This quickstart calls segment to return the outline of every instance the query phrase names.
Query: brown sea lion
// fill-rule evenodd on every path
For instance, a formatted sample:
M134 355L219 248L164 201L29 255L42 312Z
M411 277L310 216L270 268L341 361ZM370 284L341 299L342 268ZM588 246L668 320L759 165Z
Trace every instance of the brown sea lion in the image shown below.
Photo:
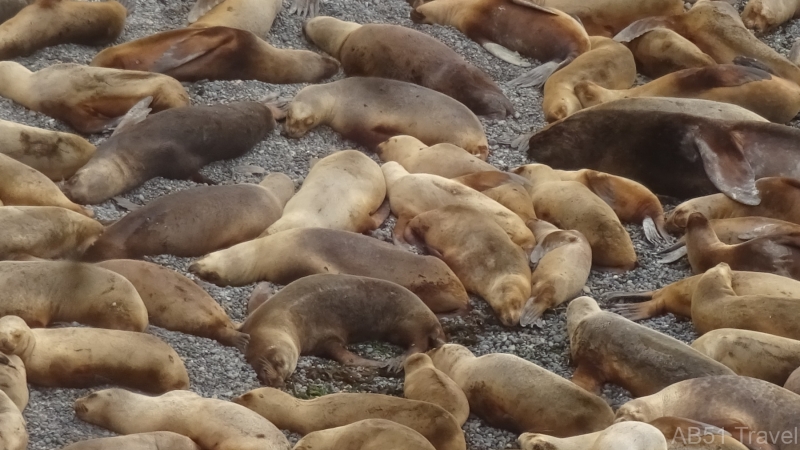
M443 43L427 34L402 26L387 24L360 24L323 16L306 21L303 26L304 35L318 47L338 60L347 76L375 77L388 78L420 85L447 95L461 102L478 116L487 116L491 119L502 119L515 112L510 101L490 77L480 69L470 64L462 57Z
M150 324L170 330L213 339L225 345L235 347L244 353L250 337L237 331L238 325L233 323L223 308L205 291L191 280L177 272L150 262L123 259L106 261L95 265L122 275L133 284L146 306Z
M704 67L717 64L712 57L702 51L693 43L679 34L669 29L663 28L658 28L647 32L627 43L628 47L636 60L638 72L650 78L655 79L679 70Z
M158 432L142 433L125 436L119 436L86 440L77 442L62 448L61 450L106 450L110 449L127 450L156 450L160 449L179 450L203 450L189 438L175 433L163 431Z
M452 144L444 143L428 146L412 136L402 135L393 137L377 146L376 152L383 162L395 161L400 164L410 173L424 173L436 175L446 178L454 178L473 173L496 170L494 166L468 153L463 149Z
M356 150L342 150L331 154L313 164L299 191L286 203L283 215L263 232L261 236L275 234L289 229L318 227L357 232L367 232L378 228L389 214L388 206L383 205L386 195L386 184L379 166L363 153Z
M793 372L787 380L786 385L785 383L784 388L788 390L797 394L800 394L800 367Z
M28 447L28 434L26 428L26 422L21 412L8 396L4 392L0 392L0 446L5 449L10 450L26 450Z
M446 338L436 317L421 300L408 290L394 283L372 278L331 274L319 274L305 277L288 285L252 312L241 326L239 331L251 335L245 356L263 383L272 386L280 386L294 371L301 354L328 357L346 365L377 367L402 365L402 357L388 363L361 358L348 350L345 345L370 340L384 340L407 349L406 356L440 346Z
M522 450L561 450L580 449L603 450L617 450L621 448L626 448L644 450L667 450L668 446L667 441L659 429L645 423L637 422L625 422L612 425L603 431L565 438L557 438L546 434L530 433L524 433L516 440Z
M79 419L121 434L143 433L157 431L170 431L190 438L204 449L212 448L222 450L288 450L292 448L282 433L271 423L248 409L227 401L202 397L190 391L172 391L157 397L151 397L119 389L105 389L75 400L74 409Z
M65 0L36 0L0 26L0 59L11 59L32 54L36 51L48 47L61 44L78 44L94 46L106 45L117 39L122 33L127 15L132 11L135 4L134 0L92 2Z
M185 82L193 82L203 80L256 80L272 84L295 83L314 83L329 78L338 72L339 64L332 58L306 50L284 49L274 47L251 32L234 28L217 26L205 28L188 28L166 31L108 48L97 54L91 62L92 66L161 73Z
M8 98L27 108L65 122L80 132L97 133L112 127L138 102L149 96L153 98L152 109L158 111L190 105L190 99L182 85L175 79L159 74L92 67L75 64L54 64L34 73L14 61L0 61L0 96Z
M294 193L294 184L286 175L279 173L269 174L260 184L246 184L215 186L200 186L159 197L143 207L131 212L108 227L100 238L82 258L88 261L111 259L138 258L145 256L167 254L185 257L199 256L256 238L270 225L280 218L285 204Z
M637 397L653 394L668 386L686 379L709 376L735 374L732 370L674 338L611 313L602 311L591 297L581 297L572 301L567 308L567 324L570 342L571 360L578 366L571 381L589 391L599 395L606 382L622 386Z
M28 403L29 397L29 392L27 382L27 375L24 363L18 355L10 354L0 353L0 391L4 392L8 397L20 411L24 411Z
M189 387L189 378L180 356L167 344L155 336L137 332L88 328L30 329L22 318L10 314L0 318L0 351L19 356L25 364L28 382L35 385L53 387L83 388L111 383L153 393L161 393L175 389L185 389Z
M651 0L631 2L623 0L595 0L587 2L580 0L543 0L544 5L565 12L578 18L590 36L613 36L631 23L639 19L654 16L679 14L685 10L682 0Z
M2 206L0 210L0 229L4 230L0 236L0 260L26 255L45 259L76 258L84 253L104 231L103 225L94 220L63 208L53 207L24 207Z
M0 315L15 315L21 317L32 327L45 327L59 322L68 323L74 322L95 327L131 331L144 331L148 323L145 305L132 284L123 277L105 269L82 263L53 261L28 261L24 262L0 262L0 290L3 294L3 300L0 304Z
M477 210L466 205L453 204L420 214L411 220L406 231L406 240L414 242L418 236L430 252L440 257L455 273L469 292L480 295L490 305L502 324L509 327L517 326L524 306L530 297L531 289L531 274L526 253L510 239L500 226Z
M290 138L300 138L312 129L320 125L327 125L347 139L352 140L372 150L379 144L396 135L411 135L429 145L445 142L456 145L485 160L488 154L488 142L480 121L466 106L448 96L422 86L395 80L370 77L351 77L325 84L305 87L288 103L284 131Z
M312 432L298 441L293 450L333 450L337 449L360 450L384 450L388 448L395 450L432 450L436 449L427 439L416 431L398 423L383 419L367 419L344 426Z
M232 400L236 404L242 405L260 414L279 428L303 435L307 435L313 432L344 426L368 419L386 419L412 429L426 438L436 450L466 450L465 436L452 415L439 406L432 403L405 399L386 395L367 393L335 393L308 400L300 400L275 388L260 388L248 392Z
M139 113L138 109L146 103L146 99L127 115L125 122L119 126L111 137L98 146L98 151L88 163L66 182L64 190L68 197L82 204L96 204L135 188L155 177L178 179L193 178L200 181L208 181L197 172L204 166L216 160L235 158L245 153L262 140L274 129L275 123L270 109L260 102L238 102L226 104L177 108L146 116L147 108ZM203 129L204 133L197 133L198 127Z
M190 11L187 20L190 28L203 28L221 26L244 30L252 33L261 38L267 37L273 23L282 8L282 1L278 0L197 0Z
M800 16L800 3L796 0L749 0L742 13L741 18L745 26L760 32L764 32L780 25L796 17Z
M40 172L54 181L59 181L70 177L89 160L96 150L95 146L83 138L77 135L32 127L7 121L0 120L0 152Z
M435 313L460 313L469 308L469 298L461 282L445 263L433 256L417 255L371 237L351 232L321 228L297 228L243 243L209 255L193 263L189 270L202 278L223 286L241 286L260 281L269 281L284 286L303 277L321 273L346 274L376 278L397 283L414 293Z
M446 375L435 367L429 356L423 353L418 353L407 358L404 363L404 371L405 375L403 387L405 398L433 403L440 406L452 414L459 426L463 426L469 415L469 403L464 393L459 386Z
M91 209L85 208L70 201L53 182L40 172L19 162L4 154L0 153L0 201L3 205L34 206L47 206L58 207L73 211L92 218L94 214Z
M605 401L557 375L512 354L494 353L476 357L465 347L454 344L448 344L428 353L437 368L446 374L461 387L469 400L471 411L493 426L517 432L545 432L558 437L568 437L602 430L612 424L613 412Z

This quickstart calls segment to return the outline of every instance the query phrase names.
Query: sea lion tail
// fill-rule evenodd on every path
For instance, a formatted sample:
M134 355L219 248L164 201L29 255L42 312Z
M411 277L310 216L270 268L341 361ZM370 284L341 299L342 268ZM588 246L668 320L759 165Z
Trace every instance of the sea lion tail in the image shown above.
M658 261L659 264L668 264L673 263L677 261L683 257L687 255L687 250L686 245L684 241L679 241L666 249L658 252L659 255L663 255Z

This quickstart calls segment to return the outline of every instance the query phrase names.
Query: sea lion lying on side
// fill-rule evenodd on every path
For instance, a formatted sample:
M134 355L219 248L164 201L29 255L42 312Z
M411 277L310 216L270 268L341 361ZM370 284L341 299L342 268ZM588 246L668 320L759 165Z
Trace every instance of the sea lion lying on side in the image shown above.
M474 173L497 170L494 166L452 144L444 143L428 146L415 137L403 135L393 137L377 146L376 152L383 162L393 161L398 163L410 173L424 173L436 175L450 179Z
M63 208L92 218L94 214L91 209L83 207L69 200L54 183L43 174L32 168L5 155L0 152L0 204L10 206L46 206Z
M0 260L13 259L18 256L29 256L47 259L78 258L91 246L104 231L102 224L80 214L59 207L24 207L0 206L0 227L3 231L0 235Z
M94 145L78 135L32 127L12 122L0 120L0 152L40 172L53 181L60 181L70 177L92 157L96 150Z

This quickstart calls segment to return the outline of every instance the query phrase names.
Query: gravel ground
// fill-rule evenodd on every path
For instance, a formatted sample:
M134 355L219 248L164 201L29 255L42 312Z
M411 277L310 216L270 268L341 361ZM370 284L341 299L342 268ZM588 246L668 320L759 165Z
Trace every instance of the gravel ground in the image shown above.
M545 315L546 323L542 329L508 329L500 326L485 303L473 297L474 310L468 317L441 320L452 341L467 346L478 355L494 352L514 353L564 377L571 377L564 307ZM252 165L288 174L299 185L308 171L309 161L336 150L359 147L344 140L329 129L316 129L300 140L288 140L277 132L242 158L213 164L202 170L205 175L221 184L256 182L264 175L250 175L243 166ZM190 375L192 390L203 396L228 399L260 386L253 371L235 349L223 347L211 340L151 327L147 331L164 339L182 356ZM327 0L321 6L321 14L364 23L392 23L415 28L435 36L489 74L501 85L521 74L524 70L505 63L491 56L455 30L437 26L415 25L409 20L409 8L403 0L371 1ZM74 416L72 406L74 399L87 394L89 390L32 388L30 402L25 412L32 450L56 449L75 441L112 435L108 431L82 422ZM304 356L286 388L300 398L342 391L369 392L402 395L402 377L367 369L345 368L326 360ZM593 272L584 291L596 297L608 291L655 289L691 274L685 262L666 267L656 264L653 247L644 241L640 226L628 226L640 259L640 268L621 275ZM484 121L491 149L490 162L503 169L526 163L526 156L499 142L544 125L540 91L533 89L505 90L518 112L513 118L494 122ZM119 43L182 26L192 4L191 0L138 0L137 10L128 23ZM286 96L295 94L303 85L275 86L253 81L199 82L187 86L195 105L259 99L272 91ZM62 45L16 60L34 71L61 62L88 63L99 49L72 45ZM515 434L490 427L472 415L464 427L469 450L514 448ZM302 38L301 19L287 14L288 0L272 28L270 43L281 48L314 48ZM0 98L0 118L43 128L70 131L64 124ZM224 306L234 320L242 322L252 286L222 289L200 282ZM144 204L159 196L194 186L193 182L155 179L124 196L133 203ZM642 322L649 326L689 343L696 337L690 323L670 315ZM796 21L763 38L775 49L786 55L799 30ZM400 354L399 349L376 343L354 346L357 352L380 360ZM94 208L100 219L118 218L126 211L111 201ZM162 256L150 260L186 273L190 259ZM629 399L628 392L609 385L603 395L615 408ZM389 240L392 219L374 234L377 238ZM89 137L96 144L107 138L107 134Z

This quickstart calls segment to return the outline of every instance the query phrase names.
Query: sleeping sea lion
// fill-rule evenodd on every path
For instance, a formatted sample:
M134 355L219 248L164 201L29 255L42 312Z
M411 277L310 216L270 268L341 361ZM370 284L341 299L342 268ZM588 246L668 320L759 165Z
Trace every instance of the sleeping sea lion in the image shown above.
M697 68L715 65L716 61L702 51L693 43L679 34L669 29L663 28L658 28L647 32L627 43L628 47L636 60L638 72L651 79L656 79L670 73L685 69Z
M1 204L9 206L49 206L63 208L90 217L94 216L93 211L70 201L55 184L43 174L32 168L5 155L0 152L0 200Z
M202 450L196 443L189 438L172 432L160 431L159 432L141 433L133 434L126 436L119 436L93 439L77 442L62 448L61 450L106 450L110 449L125 450L157 450L162 448L173 450Z
M70 177L92 157L96 150L95 146L82 137L73 134L36 128L12 122L0 120L0 152L40 172L54 181L61 181Z
M413 429L385 419L367 419L347 425L310 433L298 441L293 450L334 450L338 449L359 450L383 450L389 448L396 450L435 450L431 443L423 436Z
M516 440L522 450L557 450L580 449L603 450L617 450L621 448L627 448L641 450L668 450L667 441L659 429L645 423L637 422L625 422L615 424L602 431L566 438L557 438L546 434L530 433L524 433Z
M26 450L28 447L28 434L26 428L26 422L21 412L11 400L4 392L0 392L0 446L5 449L10 450Z
M470 412L468 400L459 386L445 374L436 368L428 355L424 353L419 353L406 358L404 365L404 380L403 387L404 397L409 399L429 402L440 406L452 414L458 424L462 427L467 420Z
M30 256L47 259L74 259L83 254L98 238L104 231L103 225L95 220L60 207L26 207L0 206L0 227L3 231L0 235L0 259L12 259L18 256Z
M742 13L741 18L745 26L759 32L764 32L780 25L800 15L800 3L796 0L749 0L746 5Z
M468 153L463 149L452 144L444 143L428 146L413 136L401 135L393 137L377 146L376 152L383 162L395 161L401 165L410 173L426 173L440 176L446 178L454 178L473 173L496 170L494 166Z
M24 411L29 401L29 392L27 382L27 375L24 363L18 355L10 354L0 353L0 391L4 392L8 397L20 411Z

